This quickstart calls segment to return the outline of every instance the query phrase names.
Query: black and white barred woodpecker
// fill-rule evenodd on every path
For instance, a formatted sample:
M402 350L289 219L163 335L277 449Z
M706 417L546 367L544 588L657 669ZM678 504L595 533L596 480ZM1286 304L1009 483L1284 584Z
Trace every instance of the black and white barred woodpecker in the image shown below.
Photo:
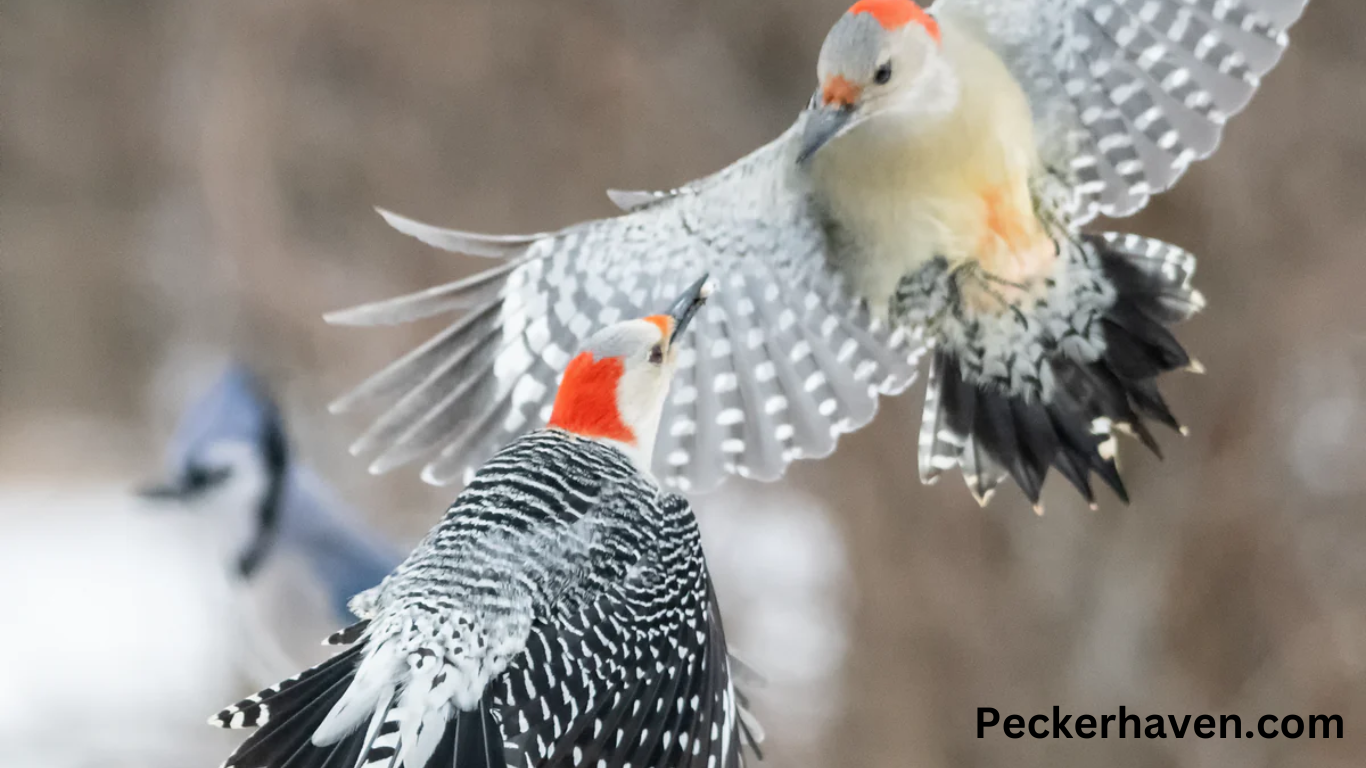
M677 301L670 313L614 324L593 335L567 367L548 427L520 437L486 463L410 556L378 586L353 598L352 608L361 621L328 639L352 647L322 664L222 711L209 722L226 728L258 727L226 763L241 768L390 768L524 766L688 766L724 768L743 765L742 745L755 743L756 732L735 689L721 621L692 512L684 498L662 491L649 472L650 452L678 355L676 341L706 297L700 280Z
M335 314L333 322L364 325L402 322L454 310L469 310L462 319L334 404L339 411L372 399L392 404L352 450L376 455L373 472L436 453L423 472L428 482L447 482L510 435L545 422L549 388L579 340L604 320L633 314L702 269L717 275L722 289L691 337L654 460L662 480L684 488L708 489L729 473L775 479L794 458L827 456L839 435L871 421L879 394L899 393L912 382L923 350L932 350L919 450L922 480L958 466L981 504L1010 475L1036 506L1050 466L1092 501L1092 472L1124 498L1112 434L1125 431L1157 450L1144 418L1179 428L1155 384L1164 371L1198 368L1167 328L1204 306L1190 284L1195 259L1174 246L1132 235L1081 233L1095 215L1126 216L1175 183L1190 163L1215 151L1225 119L1242 108L1278 59L1306 0L939 0L927 11L909 0L858 0L830 30L817 61L818 88L796 123L778 139L716 174L666 193L613 192L625 215L531 236L490 236L433 227L385 212L391 225L438 248L504 259L503 264L470 279Z

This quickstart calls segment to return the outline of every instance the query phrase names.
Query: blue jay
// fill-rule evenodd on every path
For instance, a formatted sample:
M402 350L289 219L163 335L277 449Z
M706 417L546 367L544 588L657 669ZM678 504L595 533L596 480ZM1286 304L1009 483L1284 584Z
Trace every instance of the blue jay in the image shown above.
M377 534L357 524L356 518L316 474L295 459L286 436L281 414L258 379L241 365L230 367L210 390L184 413L169 446L167 464L169 481L141 491L143 497L158 503L173 503L187 511L218 518L212 529L231 583L245 587L263 580L267 572L283 570L294 583L303 575L311 581L315 598L325 601L330 621L354 622L346 604L352 596L377 584L402 560Z

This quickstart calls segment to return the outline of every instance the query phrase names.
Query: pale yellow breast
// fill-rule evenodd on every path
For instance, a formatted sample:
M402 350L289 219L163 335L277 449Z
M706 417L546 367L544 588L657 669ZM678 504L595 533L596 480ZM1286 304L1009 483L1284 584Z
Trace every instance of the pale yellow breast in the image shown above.
M856 288L876 304L889 298L899 279L940 254L956 265L971 260L1007 280L1022 282L1052 269L1052 245L1033 212L1028 182L1038 166L1028 101L999 58L954 27L944 25L943 49L960 81L958 101L951 113L933 118L913 113L875 118L829 146L812 169L816 189L858 246L840 257Z

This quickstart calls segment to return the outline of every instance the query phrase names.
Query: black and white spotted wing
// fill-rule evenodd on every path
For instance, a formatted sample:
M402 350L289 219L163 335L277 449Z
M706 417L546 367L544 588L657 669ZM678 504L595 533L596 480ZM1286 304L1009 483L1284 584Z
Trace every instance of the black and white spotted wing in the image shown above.
M732 473L771 481L794 460L831 454L839 436L871 422L879 395L900 393L912 383L923 346L913 333L889 326L845 294L841 280L826 262L827 236L796 171L797 133L793 130L717 173L616 217L581 223L556 232L522 236L490 236L435 227L385 212L392 226L437 248L504 259L502 263L470 279L328 315L329 323L384 326L463 310L464 315L423 345L389 365L333 404L334 412L377 403L387 409L352 446L353 454L373 456L371 471L382 472L419 458L427 461L422 477L435 484L454 482L514 436L545 424L560 373L589 334L607 323L654 313L705 272L718 281L718 292L693 321L682 342L679 367L654 453L656 477L679 490L708 490Z
M1171 188L1191 162L1211 156L1218 144L1224 123L1247 104L1265 74L1276 64L1287 43L1286 30L1298 19L1308 0L939 0L931 8L937 16L962 18L983 31L1024 87L1035 116L1036 136L1043 162L1078 182L1074 225L1097 215L1124 216L1141 209L1151 196Z
M525 651L493 688L508 748L509 766L619 767L630 766L714 766L721 768L744 765L743 746L758 747L745 727L731 674L719 612L701 556L700 542L685 502L674 496L665 504L665 516L677 520L668 533L684 543L665 556L668 566L662 571L631 565L623 587L589 600L569 600L550 620L536 625Z

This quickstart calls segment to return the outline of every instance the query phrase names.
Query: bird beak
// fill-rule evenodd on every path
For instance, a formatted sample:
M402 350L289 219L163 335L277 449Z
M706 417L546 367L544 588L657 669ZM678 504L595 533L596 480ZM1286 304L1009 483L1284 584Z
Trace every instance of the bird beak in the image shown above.
M182 477L169 481L143 487L136 491L136 495L144 500L156 502L175 502L187 500L192 494L191 489Z
M813 100L813 106L805 111L805 121L801 136L800 147L797 157L797 164L805 165L816 152L830 141L853 127L855 111L854 106L836 103L822 104L819 96Z
M680 337L694 316L706 301L712 290L712 286L709 280L709 275L705 274L691 285L673 304L667 312L673 318L674 324L670 339L670 344Z
M188 502L217 486L229 477L230 470L219 469L207 471L199 470L185 471L168 481L138 489L136 493L142 499L155 502Z

